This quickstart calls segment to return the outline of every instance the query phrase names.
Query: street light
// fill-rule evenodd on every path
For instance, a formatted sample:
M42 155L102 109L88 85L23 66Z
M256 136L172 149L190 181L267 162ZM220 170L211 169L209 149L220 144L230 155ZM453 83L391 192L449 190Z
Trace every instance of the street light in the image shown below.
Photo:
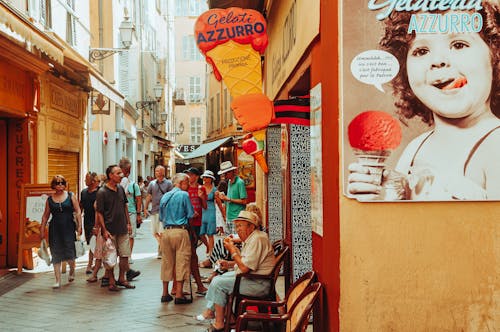
M129 17L124 17L124 21L122 21L119 27L120 37L122 43L124 47L122 48L89 48L89 59L92 63L97 60L101 60L116 53L125 51L129 49L132 43L132 34L134 30L134 26L133 22L129 21Z
M160 102L162 98L164 88L163 87L160 83L157 83L153 89L155 98L157 100L150 100L140 101L136 102L136 109L142 109L146 107L150 108L151 110L152 105L153 105Z

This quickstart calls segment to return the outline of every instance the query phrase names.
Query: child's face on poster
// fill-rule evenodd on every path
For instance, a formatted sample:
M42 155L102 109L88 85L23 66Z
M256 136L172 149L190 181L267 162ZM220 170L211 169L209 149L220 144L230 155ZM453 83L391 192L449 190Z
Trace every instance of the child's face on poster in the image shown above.
M415 94L423 104L433 111L435 115L445 118L455 119L478 115L490 110L489 99L492 83L492 69L490 49L477 32L469 33L435 33L417 34L410 46L407 56L407 71L409 84Z

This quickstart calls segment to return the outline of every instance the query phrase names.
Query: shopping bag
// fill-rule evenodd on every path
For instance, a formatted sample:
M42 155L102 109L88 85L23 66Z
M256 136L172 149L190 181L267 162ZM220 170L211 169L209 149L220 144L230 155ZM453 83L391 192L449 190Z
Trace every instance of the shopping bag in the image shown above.
M44 239L42 239L38 253L38 255L41 259L45 261L48 266L52 265L51 264L51 259L50 254L48 250L48 246L46 240Z
M85 246L83 241L77 238L77 239L75 242L75 248L76 256L77 258L83 256L85 253Z
M110 269L114 267L116 265L117 261L117 252L115 247L111 239L108 238L104 244L103 261L105 268Z

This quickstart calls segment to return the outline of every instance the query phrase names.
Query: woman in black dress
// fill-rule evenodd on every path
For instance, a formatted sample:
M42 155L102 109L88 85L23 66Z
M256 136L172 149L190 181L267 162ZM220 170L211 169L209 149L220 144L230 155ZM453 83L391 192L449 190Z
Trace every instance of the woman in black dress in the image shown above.
M70 192L66 192L66 179L61 175L55 175L51 182L51 188L55 189L55 193L48 197L42 218L40 235L43 239L45 236L45 226L51 214L52 216L49 225L49 245L52 256L52 260L56 281L52 288L59 288L61 284L61 262L67 261L70 267L68 282L74 281L75 271L75 259L76 257L74 240L76 240L75 231L81 236L82 230L82 224L80 207L77 198ZM77 223L76 225L72 214L75 213Z

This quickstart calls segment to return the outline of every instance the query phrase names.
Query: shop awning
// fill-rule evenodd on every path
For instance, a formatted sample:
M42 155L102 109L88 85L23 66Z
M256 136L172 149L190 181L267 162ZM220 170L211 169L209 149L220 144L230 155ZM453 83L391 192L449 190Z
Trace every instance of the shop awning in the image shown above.
M50 58L62 64L64 60L63 53L63 47L49 36L38 28L20 13L7 4L0 3L0 33L21 42L30 44L41 52L45 54Z
M221 139L211 142L203 144L202 144L196 149L190 153L184 155L185 160L186 159L190 159L207 155L208 153L229 141L232 140L232 137L228 137Z

